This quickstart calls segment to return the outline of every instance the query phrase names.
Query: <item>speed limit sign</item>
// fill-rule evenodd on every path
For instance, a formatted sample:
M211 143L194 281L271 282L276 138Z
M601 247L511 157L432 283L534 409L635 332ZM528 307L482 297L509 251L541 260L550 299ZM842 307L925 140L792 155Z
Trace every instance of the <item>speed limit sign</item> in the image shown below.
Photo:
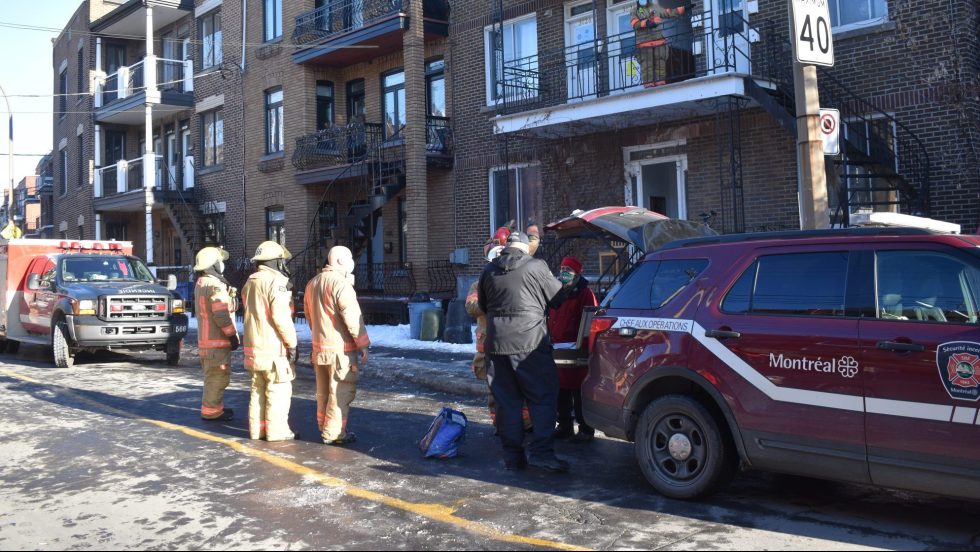
M796 61L802 64L833 66L834 62L833 40L829 6L829 0L792 0L792 14L794 34L793 44Z

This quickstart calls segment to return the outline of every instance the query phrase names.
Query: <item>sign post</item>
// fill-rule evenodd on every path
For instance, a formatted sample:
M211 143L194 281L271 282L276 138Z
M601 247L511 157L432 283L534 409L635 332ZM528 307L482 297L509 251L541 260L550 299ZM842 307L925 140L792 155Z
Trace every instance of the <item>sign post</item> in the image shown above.
M801 229L827 228L830 224L825 163L823 134L821 130L820 109L816 65L833 66L833 44L828 0L790 0L793 36L795 93L796 99Z

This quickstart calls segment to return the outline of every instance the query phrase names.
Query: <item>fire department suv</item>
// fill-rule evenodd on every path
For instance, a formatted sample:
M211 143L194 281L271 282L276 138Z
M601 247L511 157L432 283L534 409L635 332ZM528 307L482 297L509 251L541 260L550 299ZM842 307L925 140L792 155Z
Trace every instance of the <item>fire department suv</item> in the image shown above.
M14 353L21 342L46 345L52 347L54 363L59 367L72 366L76 352L100 350L165 350L168 363L175 366L179 359L181 341L189 328L182 301L170 291L177 286L172 278L167 287L159 285L153 275L140 259L133 256L131 242L14 239L0 241L0 277L4 283L0 300L0 338L4 349Z
M709 493L734 475L740 463L750 468L980 499L980 236L941 235L922 229L864 229L728 236L676 241L648 255L608 296L590 324L590 372L582 389L587 422L612 436L635 441L637 459L646 478L662 495L690 499Z

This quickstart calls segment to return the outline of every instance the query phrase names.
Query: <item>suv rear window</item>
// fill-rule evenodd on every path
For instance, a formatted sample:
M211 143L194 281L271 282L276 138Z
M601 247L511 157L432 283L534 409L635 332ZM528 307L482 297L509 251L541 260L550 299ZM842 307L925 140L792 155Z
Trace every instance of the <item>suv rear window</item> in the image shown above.
M761 256L736 282L723 301L722 310L729 313L746 313L815 316L844 316L845 291L848 263L848 252L821 252L811 253Z
M624 281L611 291L604 305L610 308L637 309L657 309L661 307L686 288L708 266L708 261L703 259L655 261L641 263L626 277Z

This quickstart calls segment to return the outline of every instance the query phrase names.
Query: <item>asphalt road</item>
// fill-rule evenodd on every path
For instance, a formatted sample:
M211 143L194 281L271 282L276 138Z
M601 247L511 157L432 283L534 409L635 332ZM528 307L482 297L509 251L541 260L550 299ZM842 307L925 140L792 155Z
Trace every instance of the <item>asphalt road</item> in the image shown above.
M160 354L126 356L107 353L84 357L71 369L51 368L43 348L25 346L17 356L0 355L0 459L0 549L339 549L861 549L980 549L980 505L931 496L768 474L743 473L730 488L702 503L664 500L647 487L635 463L631 444L603 438L589 444L560 443L558 452L572 462L572 474L555 475L532 470L516 473L504 472L482 399L447 395L397 377L402 361L376 354L364 374L350 422L360 441L348 448L324 447L316 437L312 376L305 371L295 383L290 422L303 439L285 444L248 441L246 432L247 378L238 361L225 404L237 410L233 422L214 424L199 420L200 372L191 348L178 368L167 367ZM443 404L465 411L471 420L463 457L451 460L422 460L415 443Z

